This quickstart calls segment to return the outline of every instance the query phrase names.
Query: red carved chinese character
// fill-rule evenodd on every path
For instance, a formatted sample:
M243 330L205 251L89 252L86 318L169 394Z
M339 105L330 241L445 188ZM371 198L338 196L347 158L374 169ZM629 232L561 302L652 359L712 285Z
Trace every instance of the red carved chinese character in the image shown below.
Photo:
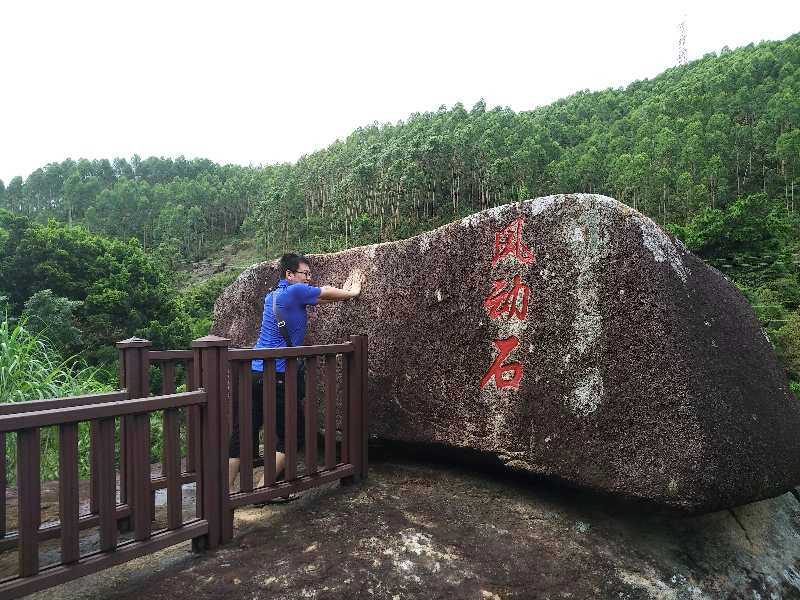
M513 316L520 320L524 320L527 316L529 297L529 288L526 284L521 283L519 275L515 275L513 279L511 291L504 290L508 284L508 280L498 280L494 282L494 286L492 291L484 302L484 306L488 309L490 318L494 319L505 313L509 321Z
M494 377L496 387L500 389L512 387L517 390L523 374L523 365L518 362L513 362L506 365L501 364L520 342L516 335L504 340L496 340L493 342L499 353L488 371L483 377L479 383L482 390L490 380Z
M501 231L495 233L494 255L492 261L493 269L505 256L512 255L524 264L531 264L535 262L535 256L522 240L523 219L520 217L513 221L505 228Z

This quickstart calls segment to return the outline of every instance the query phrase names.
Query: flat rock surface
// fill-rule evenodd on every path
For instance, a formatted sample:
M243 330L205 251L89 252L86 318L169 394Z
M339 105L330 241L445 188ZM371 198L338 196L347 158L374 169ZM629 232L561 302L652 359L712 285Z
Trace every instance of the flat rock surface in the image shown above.
M793 494L711 514L679 517L630 513L629 509L591 495L494 471L474 471L434 464L413 463L390 457L373 463L369 480L353 487L327 486L287 505L237 510L237 535L231 544L207 555L192 555L184 544L32 596L75 600L161 598L187 599L318 598L430 599L591 598L641 599L800 598L800 504Z
M800 403L790 394L785 374L745 297L725 278L660 229L652 220L609 197L579 194L547 197L490 209L410 239L310 257L316 284L341 285L352 267L364 268L368 280L358 300L319 306L311 316L307 343L336 343L357 332L369 334L370 434L388 440L437 445L487 454L511 468L558 478L573 484L663 506L695 512L717 510L784 493L800 481ZM251 346L257 337L265 292L278 281L273 263L261 263L246 270L216 303L213 333L231 338L236 346Z

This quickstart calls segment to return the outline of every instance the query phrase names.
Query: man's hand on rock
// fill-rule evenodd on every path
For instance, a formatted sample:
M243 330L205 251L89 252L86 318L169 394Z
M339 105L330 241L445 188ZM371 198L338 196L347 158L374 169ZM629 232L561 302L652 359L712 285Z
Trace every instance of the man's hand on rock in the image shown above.
M355 296L359 295L361 291L361 288L366 278L364 272L359 269L355 269L350 272L343 288L344 289L351 292Z

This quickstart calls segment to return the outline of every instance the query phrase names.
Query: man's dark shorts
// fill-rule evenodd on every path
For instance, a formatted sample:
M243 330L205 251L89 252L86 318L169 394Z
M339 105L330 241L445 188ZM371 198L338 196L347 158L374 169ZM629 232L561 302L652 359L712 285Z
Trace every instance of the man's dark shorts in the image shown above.
M259 439L259 433L263 424L263 372L252 372L252 408L251 415L253 426L253 456L258 457ZM284 373L276 373L276 423L272 426L276 428L277 450L285 453L285 442L284 438L285 426L285 396ZM298 397L297 436L298 447L303 447L305 430L304 421L304 412L305 380L303 369L299 369L298 374L297 397ZM233 411L233 428L229 446L229 458L240 458L240 442L238 410L238 402L234 402Z

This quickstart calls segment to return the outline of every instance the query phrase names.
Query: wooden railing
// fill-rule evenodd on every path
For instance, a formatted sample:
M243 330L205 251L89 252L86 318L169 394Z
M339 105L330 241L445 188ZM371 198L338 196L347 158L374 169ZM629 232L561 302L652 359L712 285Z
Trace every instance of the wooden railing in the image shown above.
M127 399L127 392L124 390L115 392L18 403L0 403L0 417L55 409L84 406L98 403L115 402ZM90 513L79 520L79 530L96 527L99 523L97 498L98 476L98 422L93 420L90 424ZM5 453L7 432L1 432L0 437L0 446L3 450L0 466L0 498L4 499L0 507L0 553L16 547L20 541L18 533L7 533L6 516L6 457ZM39 531L38 538L40 542L61 537L61 525L59 523L44 527ZM131 513L126 505L118 510L118 519L126 518Z
M355 482L367 476L367 422L365 397L367 372L367 336L351 336L349 343L274 349L228 349L227 354L231 384L230 398L223 413L225 418L223 439L228 440L233 418L238 419L240 438L240 490L234 493L228 490L228 479L223 477L222 542L229 540L232 536L234 508L241 506L276 499L333 481ZM283 425L285 452L284 477L279 481L276 472L276 359L285 359L284 388L285 420ZM258 462L253 455L253 427L251 411L253 401L263 403L264 427L263 459ZM298 476L297 405L304 401L304 475ZM252 360L263 360L263 398L252 398ZM298 362L301 358L305 363L305 399L299 397L297 387ZM264 486L254 487L253 468L260 462L264 468ZM324 424L323 455L318 455L318 432L320 423ZM224 466L228 461L228 447L223 443L221 460ZM323 418L319 419L321 387ZM336 436L340 425L342 436Z
M18 530L14 537L19 559L18 575L0 582L0 597L11 598L34 592L142 555L151 553L173 544L207 535L209 523L204 514L185 523L181 515L180 486L177 470L179 446L176 424L178 409L189 406L206 407L206 393L201 390L181 394L126 400L126 392L38 402L34 411L11 412L25 405L3 405L7 412L0 417L0 435L17 434L17 456ZM151 484L149 450L149 413L164 410L169 427L164 434L168 450L167 475L169 494L167 528L161 531L152 531L150 497ZM40 428L58 426L59 436L59 524L46 529L41 529ZM92 441L92 479L95 483L96 515L82 518L79 513L78 424L89 421L94 433ZM130 492L125 500L117 501L116 452L116 419L125 419L128 448L127 474ZM39 542L54 537L61 538L60 564L39 569ZM81 556L79 537L81 529L99 524L99 551ZM118 543L120 519L132 519L134 537L130 542Z
M367 337L353 336L344 344L276 349L230 349L228 339L209 336L193 341L191 351L150 351L150 341L133 338L120 343L120 392L0 405L0 446L5 450L7 434L16 434L17 462L18 529L11 533L6 526L6 457L4 451L0 468L0 552L16 550L20 561L17 575L0 580L0 598L16 598L191 539L195 550L215 547L233 536L233 513L236 507L272 499L337 480L356 482L367 474L367 412L366 407ZM59 438L58 522L41 526L40 429L57 426ZM287 464L282 480L275 471L276 359L286 358L285 391L286 422L284 426ZM79 515L79 423L90 423L89 513ZM299 397L296 384L299 359L305 359L305 420L304 473L298 477L296 419ZM241 484L238 492L228 490L228 443L233 419L238 418L241 440ZM150 413L161 413L163 446L160 473L151 474ZM253 401L262 401L267 425L264 429L264 459L253 456L253 425L250 412ZM60 563L39 569L39 543L60 538ZM261 399L252 399L250 360L264 359L264 393ZM167 489L166 527L153 530L155 511L153 492ZM79 535L82 530L99 526L99 551L81 554ZM195 517L184 520L182 485L196 483ZM161 369L162 395L149 398L150 366L154 363ZM183 362L187 392L176 393L176 365ZM260 464L264 465L265 481L263 487L253 487L253 469ZM324 432L322 452L317 451L317 433L322 423ZM118 532L133 532L133 539L120 543Z

